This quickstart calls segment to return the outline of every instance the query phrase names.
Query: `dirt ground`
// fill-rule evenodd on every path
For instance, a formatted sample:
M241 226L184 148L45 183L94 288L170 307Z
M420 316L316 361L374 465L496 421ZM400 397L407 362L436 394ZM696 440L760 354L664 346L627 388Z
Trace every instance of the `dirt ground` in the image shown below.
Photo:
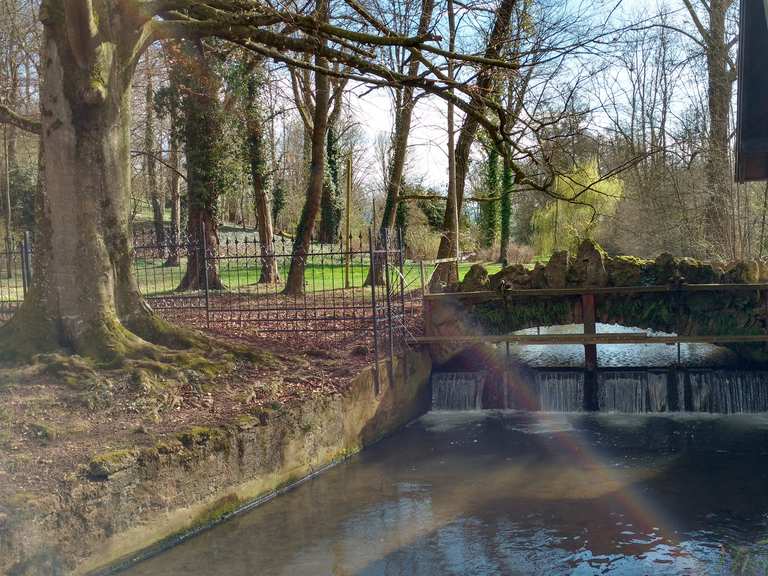
M57 484L71 475L85 475L88 462L96 454L114 450L154 445L163 438L199 426L212 426L230 423L243 415L257 413L266 407L274 409L315 396L339 393L366 366L372 362L372 343L362 335L346 336L309 333L278 337L248 335L247 331L229 327L210 330L211 336L270 353L261 362L238 361L233 371L208 379L194 373L182 373L178 378L146 381L124 373L99 372L98 377L81 380L53 375L41 365L0 369L0 505L20 496L56 493Z

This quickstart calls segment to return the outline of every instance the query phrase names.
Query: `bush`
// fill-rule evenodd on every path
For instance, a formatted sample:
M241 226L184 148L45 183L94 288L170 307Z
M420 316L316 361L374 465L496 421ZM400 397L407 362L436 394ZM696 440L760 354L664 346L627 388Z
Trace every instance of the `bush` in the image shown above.
M433 231L428 226L412 225L407 229L406 236L407 257L414 260L430 260L434 258L437 253L440 242L441 236Z
M519 244L511 243L508 249L506 258L508 264L529 264L534 260L535 254L533 248L530 246Z

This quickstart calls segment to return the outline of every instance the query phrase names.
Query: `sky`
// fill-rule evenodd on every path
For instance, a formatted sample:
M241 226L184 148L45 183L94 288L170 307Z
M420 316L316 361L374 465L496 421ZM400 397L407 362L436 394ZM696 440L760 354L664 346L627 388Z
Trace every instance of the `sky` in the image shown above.
M447 155L446 104L437 97L428 97L420 100L414 112L409 151L410 165L409 174L416 179L422 179L424 184L443 190L447 184ZM381 135L388 138L394 123L394 112L389 91L383 88L371 91L358 87L348 95L350 108L369 142L367 165L357 169L369 170L377 174L381 171L375 159L374 144ZM678 18L682 13L680 0L618 0L611 2L603 0L603 10L611 14L611 22L626 21L631 18L653 13L660 4L676 12ZM581 6L581 0L563 0L566 7L569 3ZM457 112L457 128L460 124L461 117Z

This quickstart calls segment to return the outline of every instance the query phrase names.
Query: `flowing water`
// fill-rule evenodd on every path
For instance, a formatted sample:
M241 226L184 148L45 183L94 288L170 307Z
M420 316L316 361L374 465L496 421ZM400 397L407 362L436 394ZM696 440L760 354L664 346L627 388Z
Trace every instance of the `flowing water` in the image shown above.
M582 346L501 348L497 365L483 371L432 374L433 411L391 438L268 503L205 532L160 555L128 569L128 575L322 576L567 575L768 575L768 414L745 414L768 411L768 372L744 370L729 351L711 346L682 346L679 359L675 346L599 346L600 372L589 376L582 371ZM593 391L597 413L584 413L585 387ZM599 326L600 331L618 331L617 327ZM571 326L547 331L578 331ZM513 410L480 410L491 406Z
M432 378L432 408L438 410L442 409L457 410L482 410L482 398L486 374L482 372L466 372L464 373L435 373Z
M569 414L480 411L474 412L432 412L391 438L263 506L223 524L127 571L131 575L319 576L324 575L378 575L387 576L615 574L634 575L766 574L768 557L762 541L768 537L768 416Z

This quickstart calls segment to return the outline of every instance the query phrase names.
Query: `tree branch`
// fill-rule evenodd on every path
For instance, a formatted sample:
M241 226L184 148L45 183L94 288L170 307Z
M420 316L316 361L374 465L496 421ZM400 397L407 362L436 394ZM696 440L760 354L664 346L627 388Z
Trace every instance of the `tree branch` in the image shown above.
M18 114L6 106L7 105L0 104L0 124L7 124L12 125L24 131L40 135L41 133L41 124L39 120L22 116Z

